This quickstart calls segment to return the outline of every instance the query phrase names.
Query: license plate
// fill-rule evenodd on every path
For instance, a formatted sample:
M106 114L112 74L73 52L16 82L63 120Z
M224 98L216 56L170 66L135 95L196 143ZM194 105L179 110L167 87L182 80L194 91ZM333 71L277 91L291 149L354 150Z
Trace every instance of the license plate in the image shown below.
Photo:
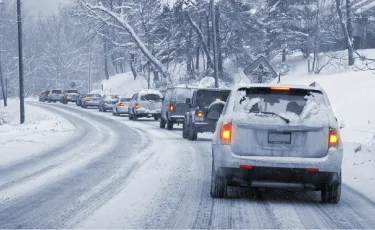
M289 132L270 132L268 135L268 143L275 144L291 144L291 133Z

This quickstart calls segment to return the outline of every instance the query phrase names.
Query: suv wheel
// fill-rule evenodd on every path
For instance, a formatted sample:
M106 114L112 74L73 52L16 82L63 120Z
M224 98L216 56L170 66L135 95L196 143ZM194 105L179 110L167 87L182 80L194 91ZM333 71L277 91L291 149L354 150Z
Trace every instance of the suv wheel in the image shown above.
M188 139L193 141L197 140L197 131L192 123L190 123L189 128Z
M212 167L211 184L211 191L210 193L211 197L216 198L223 198L227 197L227 188L226 179L222 177L219 176L216 172L214 168L214 163L212 163Z
M334 182L331 184L327 184L323 185L323 187L321 191L321 198L323 203L331 203L336 204L340 201L341 193L341 172L340 172L338 181Z
M105 112L107 111L104 106L103 108L102 106L102 111Z
M162 117L160 120L159 127L163 129L165 128L166 124L166 123Z
M116 116L120 116L120 115L117 108L116 109Z
M133 119L131 120L136 121L138 120L138 118L134 111L133 112L133 118L132 116Z
M128 115L128 119L131 120L133 119L133 114L129 112Z
M167 128L168 130L172 130L173 129L173 125L174 125L173 121L169 121L168 119L167 124Z
M187 138L188 136L188 134L187 129L185 123L186 125L186 120L185 118L182 126L182 136L183 138Z

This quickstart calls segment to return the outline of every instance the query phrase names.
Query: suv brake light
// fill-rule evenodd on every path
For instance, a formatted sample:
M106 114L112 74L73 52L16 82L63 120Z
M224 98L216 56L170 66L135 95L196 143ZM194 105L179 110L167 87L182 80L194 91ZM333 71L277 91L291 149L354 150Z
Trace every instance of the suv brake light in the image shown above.
M226 123L228 124L223 124L220 129L220 140L221 144L226 145L227 145L231 144L232 134L232 124L230 123Z
M139 106L137 102L135 105L135 109L139 109Z
M170 104L169 108L170 112L173 112L175 109L174 105L172 104Z
M119 106L124 106L124 104L123 103L119 103Z
M90 98L86 98L86 101L90 101Z
M337 147L339 142L337 130L333 128L330 128L329 133L329 148L333 147Z
M204 115L203 111L198 110L197 112L196 110L195 119L197 121L204 121Z

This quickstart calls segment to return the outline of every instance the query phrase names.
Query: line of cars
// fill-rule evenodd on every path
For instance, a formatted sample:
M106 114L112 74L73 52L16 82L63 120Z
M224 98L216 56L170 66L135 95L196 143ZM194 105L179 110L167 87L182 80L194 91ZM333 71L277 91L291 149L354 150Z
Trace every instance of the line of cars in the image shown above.
M215 198L228 197L227 191L229 186L248 187L258 191L269 189L308 190L320 191L322 203L339 203L341 195L343 145L340 135L340 129L345 126L338 120L333 111L325 91L318 84L314 83L309 86L258 84L236 86L232 90L226 89L214 89L202 88L184 85L168 88L164 95L155 90L141 90L130 98L126 98L116 95L87 94L79 96L76 103L82 107L95 106L101 111L111 110L113 115L128 114L129 119L135 121L143 117L153 118L159 121L159 128L171 130L177 125L182 124L182 137L193 141L197 139L198 133L207 132L214 133L212 139L212 151L211 196Z

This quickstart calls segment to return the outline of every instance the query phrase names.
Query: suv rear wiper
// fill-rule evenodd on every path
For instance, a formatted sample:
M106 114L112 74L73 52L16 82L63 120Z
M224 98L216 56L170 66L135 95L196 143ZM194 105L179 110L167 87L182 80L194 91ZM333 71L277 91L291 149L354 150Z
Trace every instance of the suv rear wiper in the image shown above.
M283 120L288 124L290 123L290 120L276 113L272 112L264 112L260 111L258 112L254 112L252 113L257 113L266 114L275 115L282 119Z

